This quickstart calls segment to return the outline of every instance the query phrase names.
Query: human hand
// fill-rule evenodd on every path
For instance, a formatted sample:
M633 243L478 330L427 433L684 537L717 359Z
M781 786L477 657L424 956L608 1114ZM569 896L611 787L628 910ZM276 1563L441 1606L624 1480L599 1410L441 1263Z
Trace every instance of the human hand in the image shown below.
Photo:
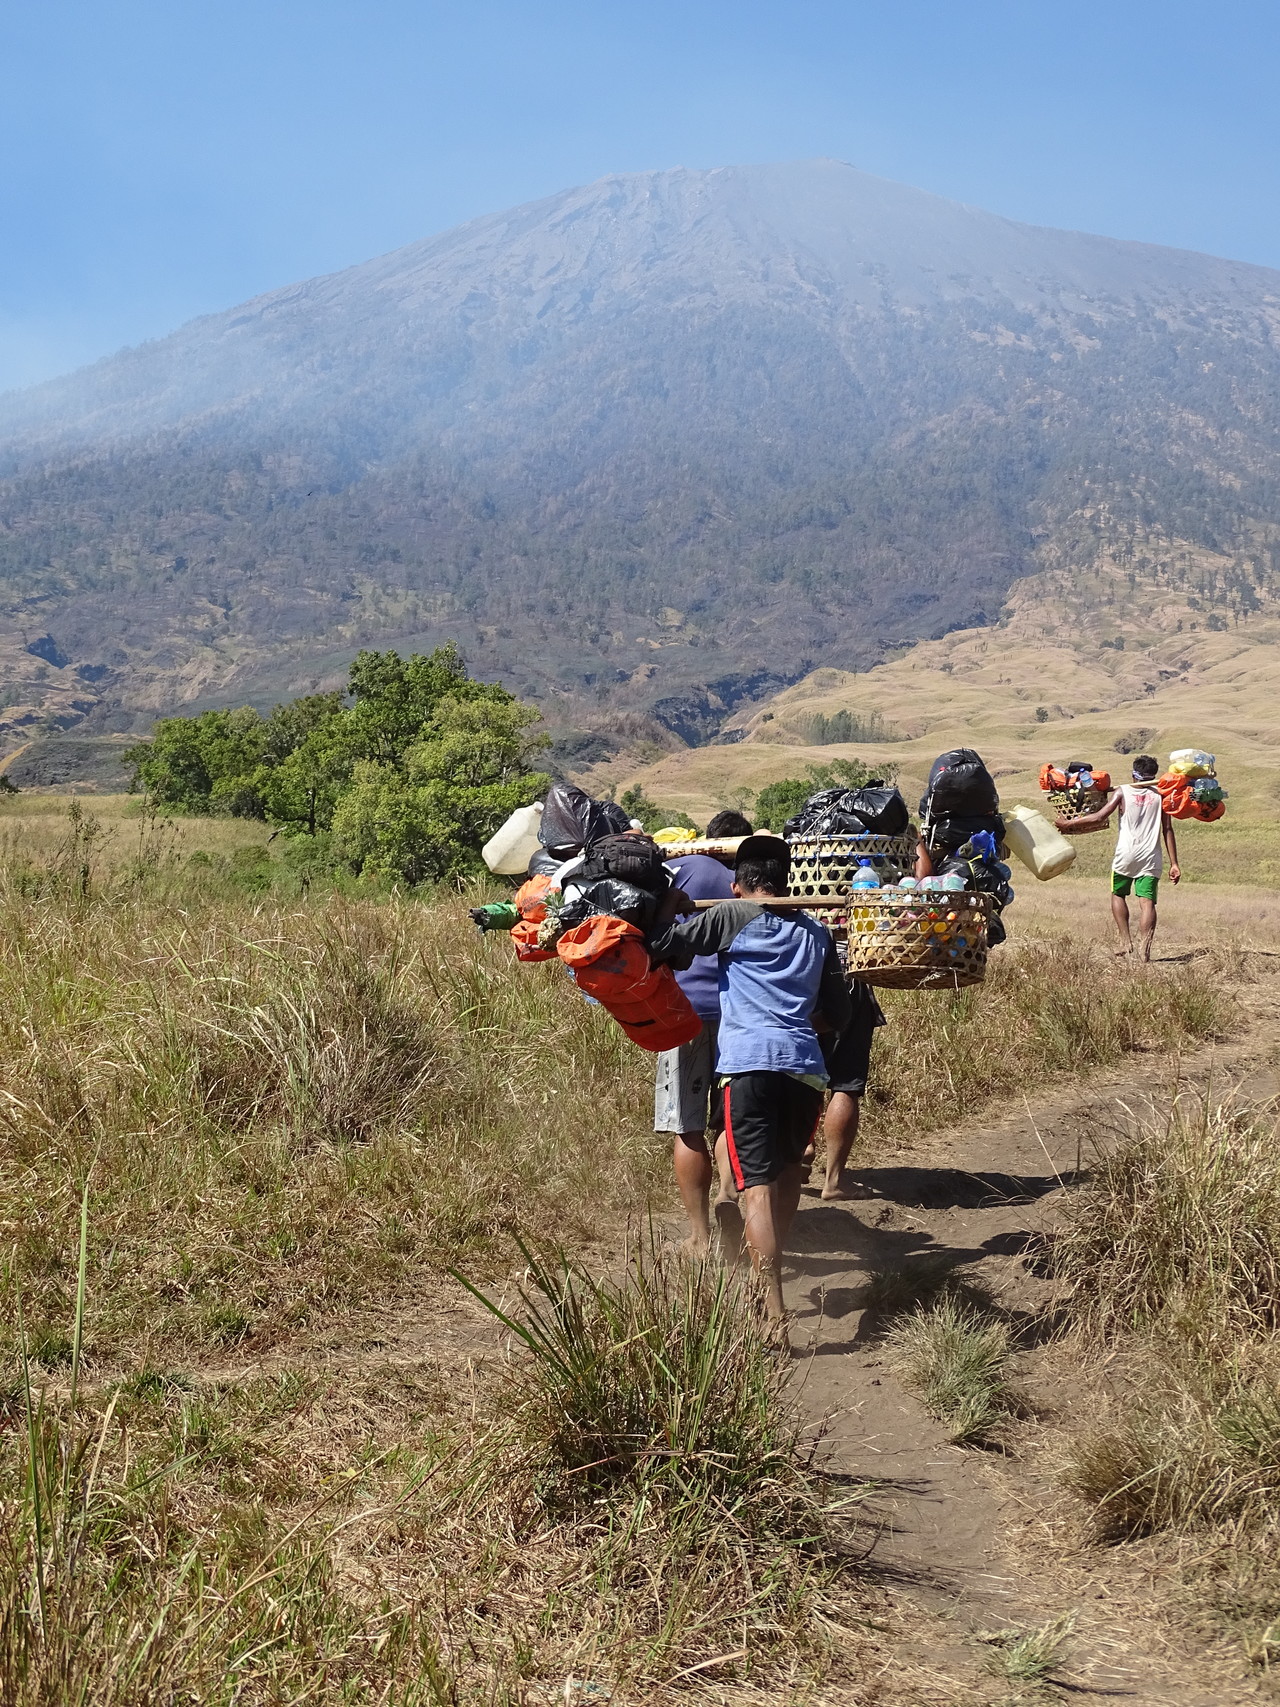
M684 891L673 885L662 898L656 911L654 922L655 926L670 924L677 916L684 916L697 911L695 904Z
M1170 880L1175 886L1180 882L1181 872L1178 864L1175 862L1169 866L1169 876Z

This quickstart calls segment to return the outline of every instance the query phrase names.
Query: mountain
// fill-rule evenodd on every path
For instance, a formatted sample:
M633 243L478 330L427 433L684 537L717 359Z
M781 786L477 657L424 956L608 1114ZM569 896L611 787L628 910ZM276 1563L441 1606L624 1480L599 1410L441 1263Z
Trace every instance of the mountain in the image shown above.
M457 637L475 669L539 699L558 727L587 729L623 714L687 741L710 739L736 710L821 665L862 669L902 644L995 620L1014 581L1143 539L1222 557L1234 582L1263 598L1280 566L1280 273L1210 257L1019 224L829 162L619 176L477 221L350 270L269 294L0 403L0 743L49 728L130 729L167 709L272 698L334 683L360 644L419 648Z

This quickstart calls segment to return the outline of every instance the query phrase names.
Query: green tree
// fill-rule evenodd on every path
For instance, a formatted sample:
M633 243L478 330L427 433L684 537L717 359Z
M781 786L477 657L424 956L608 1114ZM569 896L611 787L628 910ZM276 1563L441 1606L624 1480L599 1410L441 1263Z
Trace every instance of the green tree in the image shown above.
M343 788L350 782L354 762L349 712L340 692L308 696L275 707L266 725L264 760L254 779L267 818L289 832L313 834L330 827L336 802Z
M191 718L175 717L158 721L151 741L129 748L122 758L135 769L134 788L141 787L156 804L195 814L223 813L260 818L265 814L253 780L264 751L265 720L251 707L234 710L210 711Z
M348 690L354 701L349 720L353 757L404 768L407 752L423 738L424 729L443 700L451 698L509 697L502 688L469 680L458 646L451 642L426 655L413 655L404 660L395 652L361 651L351 665Z
M696 831L697 827L689 816L681 811L660 806L650 799L640 784L636 784L621 795L618 803L630 817L641 822L646 831L651 832L668 827L683 827Z
M500 689L488 688L483 698L447 697L438 704L419 743L407 752L404 772L388 761L358 760L349 786L340 796L333 817L333 853L359 873L413 883L452 879L481 870L480 847L511 812L546 792L550 777L530 769L532 754L549 744L546 737L527 733L539 714Z

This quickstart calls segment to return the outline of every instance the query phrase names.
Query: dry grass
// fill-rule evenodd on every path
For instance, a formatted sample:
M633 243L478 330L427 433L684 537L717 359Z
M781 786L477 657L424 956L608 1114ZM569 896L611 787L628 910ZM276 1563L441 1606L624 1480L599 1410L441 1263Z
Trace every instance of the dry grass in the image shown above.
M1090 1183L1072 1197L1064 1230L1054 1248L1054 1266L1071 1292L1080 1333L1093 1344L1113 1347L1122 1386L1090 1426L1079 1429L1071 1447L1066 1482L1085 1502L1097 1537L1122 1542L1164 1531L1188 1537L1181 1559L1197 1600L1240 1629L1245 1649L1259 1663L1270 1664L1280 1606L1280 1574L1275 1563L1280 1535L1280 1149L1275 1109L1253 1110L1183 1097L1163 1117L1142 1117L1101 1157Z
M937 1302L903 1316L890 1330L887 1343L892 1361L910 1387L917 1391L929 1413L947 1427L949 1440L960 1445L998 1445L1011 1418L1026 1413L1026 1400L1009 1376L1010 1334L1006 1323L957 1297L944 1294Z
M948 995L889 994L883 1003L890 1024L877 1034L874 1073L867 1101L868 1132L893 1136L936 1128L973 1115L991 1097L1046 1085L1057 1078L1115 1064L1132 1051L1171 1051L1184 1043L1224 1035L1234 1021L1234 1005L1215 966L1195 963L1149 972L1115 964L1110 954L1064 936L1033 944L1007 945L992 953L985 983Z
M584 1242L601 1220L646 1204L660 1156L647 1127L648 1063L557 969L516 967L504 944L478 944L462 903L331 901L323 906L246 905L191 910L127 898L108 905L10 896L0 910L7 951L0 977L0 1222L6 1322L21 1284L39 1355L53 1363L66 1351L53 1324L69 1319L65 1260L85 1179L91 1198L92 1355L114 1362L254 1338L264 1344L317 1311L388 1296L419 1271L495 1245L514 1227Z
M1146 1329L1191 1344L1227 1345L1240 1339L1270 1335L1280 1324L1280 1162L1275 1115L1185 1095L1160 1116L1151 1111L1103 1147L1088 1185L1073 1196L1067 1225L1054 1246L1054 1268L1071 1289L1077 1318L1093 1335L1106 1336L1127 1328Z
M226 1387L149 1374L81 1398L21 1398L0 1458L0 1672L12 1707L117 1707L150 1700L261 1707L285 1701L448 1704L572 1700L574 1676L615 1700L652 1700L670 1686L744 1682L765 1693L802 1689L847 1666L855 1647L848 1613L861 1614L840 1511L813 1472L785 1397L785 1372L765 1351L749 1300L711 1269L638 1265L621 1281L603 1285L579 1271L534 1263L530 1292L511 1324L534 1350L468 1405L400 1372L346 1391L293 1372Z

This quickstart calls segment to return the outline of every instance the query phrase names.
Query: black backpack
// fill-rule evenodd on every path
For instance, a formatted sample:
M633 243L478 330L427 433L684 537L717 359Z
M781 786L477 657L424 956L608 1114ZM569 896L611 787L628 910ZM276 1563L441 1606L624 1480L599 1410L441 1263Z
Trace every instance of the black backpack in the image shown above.
M944 753L934 761L919 809L922 818L933 820L995 816L999 811L999 796L994 782L979 754L975 750L961 748Z
M671 883L671 875L664 862L663 852L651 838L637 833L607 835L589 845L582 865L572 873L571 881L581 888L607 877L656 897L665 894Z

